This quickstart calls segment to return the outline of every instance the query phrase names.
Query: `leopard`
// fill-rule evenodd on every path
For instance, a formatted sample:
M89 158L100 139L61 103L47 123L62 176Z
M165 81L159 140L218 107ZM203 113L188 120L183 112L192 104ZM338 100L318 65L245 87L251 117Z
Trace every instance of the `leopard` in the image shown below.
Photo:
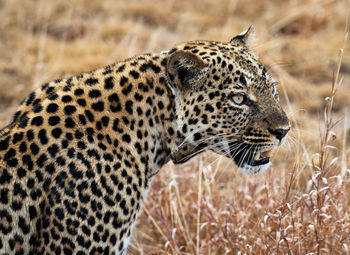
M132 231L143 204L152 179L164 165L171 161L175 164L182 164L206 149L233 160L241 173L254 174L265 171L271 164L270 152L283 142L290 128L290 122L279 101L276 81L251 50L255 30L252 26L227 42L197 40L178 44L170 50L140 55L85 73L45 83L28 95L21 103L14 115L12 122L0 131L0 254L126 254Z

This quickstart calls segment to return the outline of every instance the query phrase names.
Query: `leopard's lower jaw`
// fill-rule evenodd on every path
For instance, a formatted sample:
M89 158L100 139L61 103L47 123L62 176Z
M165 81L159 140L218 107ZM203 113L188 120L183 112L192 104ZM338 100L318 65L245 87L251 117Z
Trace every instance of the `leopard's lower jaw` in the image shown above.
M270 167L272 163L270 162L267 163L262 165L254 166L249 165L246 163L242 165L244 166L240 166L236 169L240 172L244 174L251 175L260 173L264 172Z

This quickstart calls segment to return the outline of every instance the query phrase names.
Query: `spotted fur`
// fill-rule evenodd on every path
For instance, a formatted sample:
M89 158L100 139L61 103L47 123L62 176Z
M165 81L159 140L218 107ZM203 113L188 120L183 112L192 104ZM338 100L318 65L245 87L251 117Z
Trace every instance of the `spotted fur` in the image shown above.
M255 153L274 148L289 129L288 119L279 105L274 80L249 50L247 42L251 41L252 28L227 43L208 41L195 41L181 44L168 51L157 54L145 54L103 68L66 79L59 79L45 84L25 98L16 112L12 123L0 131L0 254L110 254L115 251L119 254L125 253L130 235L152 177L171 159L175 163L182 163L201 151L207 149L233 158L242 171L255 172L262 170L258 167L243 165L249 163L249 152Z

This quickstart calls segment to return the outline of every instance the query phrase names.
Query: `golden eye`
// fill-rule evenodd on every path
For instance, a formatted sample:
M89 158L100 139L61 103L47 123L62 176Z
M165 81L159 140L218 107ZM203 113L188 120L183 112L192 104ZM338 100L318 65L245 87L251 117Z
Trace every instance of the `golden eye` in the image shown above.
M244 96L246 95L238 94L234 94L236 95L231 95L229 98L231 101L238 105L240 105L244 103L246 97Z

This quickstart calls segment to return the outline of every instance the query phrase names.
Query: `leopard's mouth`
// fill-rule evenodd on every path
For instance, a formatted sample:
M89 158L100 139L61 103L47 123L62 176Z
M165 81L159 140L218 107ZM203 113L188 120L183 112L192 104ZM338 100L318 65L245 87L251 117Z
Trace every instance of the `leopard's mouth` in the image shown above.
M243 143L230 143L230 157L234 160L238 167L238 171L248 174L255 174L263 171L267 169L271 164L270 160L271 150L265 150L259 149L259 147Z

